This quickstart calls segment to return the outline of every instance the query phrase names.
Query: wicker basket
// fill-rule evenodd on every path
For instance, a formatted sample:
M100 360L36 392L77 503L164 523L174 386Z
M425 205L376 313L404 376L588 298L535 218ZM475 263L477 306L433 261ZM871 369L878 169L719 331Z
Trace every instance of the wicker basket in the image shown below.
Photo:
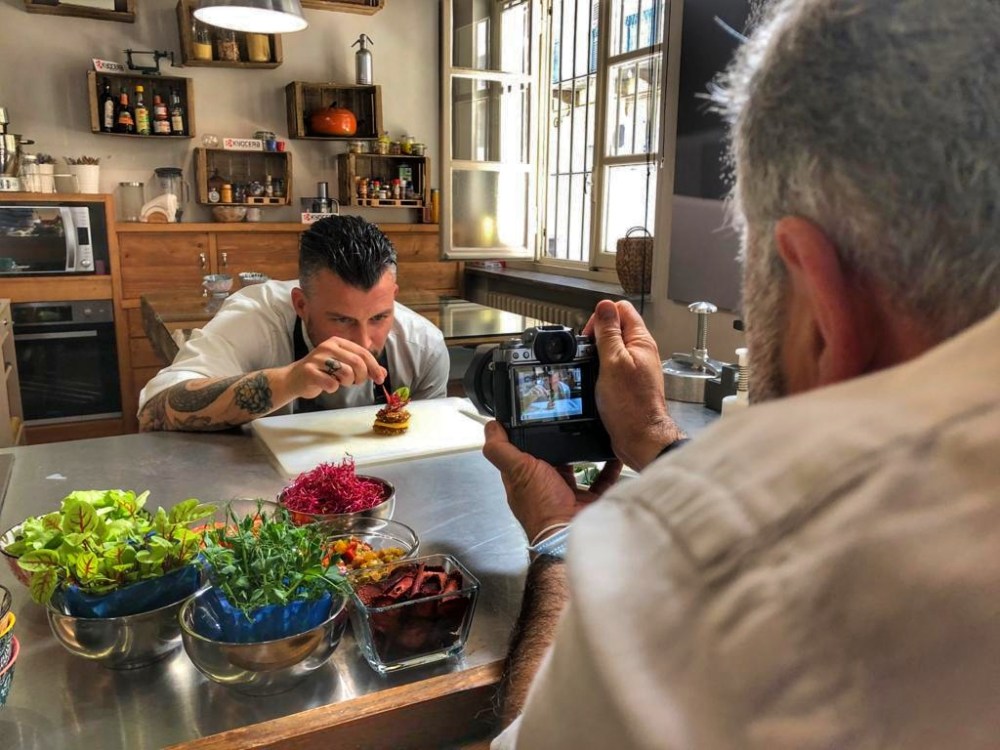
M625 237L617 240L616 249L616 270L621 285L626 294L649 294L651 287L651 283L653 252L653 238L644 227L633 227L627 232Z

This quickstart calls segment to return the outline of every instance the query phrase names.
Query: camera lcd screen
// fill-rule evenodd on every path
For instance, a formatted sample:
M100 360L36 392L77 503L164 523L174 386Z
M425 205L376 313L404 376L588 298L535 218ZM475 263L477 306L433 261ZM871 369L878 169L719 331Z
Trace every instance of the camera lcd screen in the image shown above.
M519 423L523 424L580 418L584 414L583 391L583 368L578 364L551 364L516 367L512 368L516 378L516 395L515 406Z

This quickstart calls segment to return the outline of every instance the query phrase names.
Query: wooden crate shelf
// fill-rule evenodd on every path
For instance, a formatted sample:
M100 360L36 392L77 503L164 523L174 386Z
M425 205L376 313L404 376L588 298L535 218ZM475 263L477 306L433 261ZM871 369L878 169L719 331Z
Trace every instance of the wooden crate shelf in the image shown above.
M303 8L344 12L365 15L371 15L381 10L384 6L385 0L302 0L301 4Z
M157 140L193 138L196 134L193 81L189 78L162 75L118 74L89 70L87 76L91 133L95 134ZM168 98L170 89L177 89L185 112L185 125L186 131L184 135L147 135L106 132L100 128L99 96L103 77L111 81L112 94L117 97L123 85L127 90L130 102L134 107L135 89L136 85L142 85L147 95L146 102L152 122L152 104L154 93L159 93L161 97Z
M292 161L290 152L246 151L197 147L195 151L195 190L197 203L208 205L254 206L261 207L290 205L292 190ZM249 183L255 180L264 184L267 175L284 182L284 194L280 196L247 196L245 202L210 202L208 198L208 179L216 168L231 183Z
M381 87L377 85L364 85L329 83L311 83L295 81L288 84L285 89L289 138L297 139L338 140L356 140L375 139L382 131ZM357 132L351 136L331 136L314 133L309 128L309 117L314 111L334 105L348 109L354 114L357 121Z
M429 185L430 161L428 157L407 154L399 155L364 154L348 153L338 155L338 199L342 206L410 208L421 209L429 205L430 189ZM358 195L357 180L364 178L370 179L377 178L390 185L392 179L401 178L401 170L407 171L415 193L418 197L410 199L397 199L391 198L381 199L370 196L362 198Z
M71 0L67 2L56 2L40 0L24 0L26 12L40 14L70 16L99 20L134 23L136 0L115 0L115 10L110 10L74 5Z
M183 65L190 67L218 67L252 69L272 69L281 65L283 60L281 34L268 34L270 45L270 60L258 62L250 61L247 49L247 34L237 31L241 57L241 61L205 60L196 58L194 54L193 23L193 11L196 6L196 0L179 0L176 7L180 47Z

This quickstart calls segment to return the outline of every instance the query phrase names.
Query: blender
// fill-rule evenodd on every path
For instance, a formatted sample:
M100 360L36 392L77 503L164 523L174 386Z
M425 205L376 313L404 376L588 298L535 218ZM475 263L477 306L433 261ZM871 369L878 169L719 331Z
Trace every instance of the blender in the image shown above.
M184 180L181 168L173 167L159 167L154 170L150 193L154 197L144 208L154 205L166 214L167 222L177 222L181 221L185 205L189 198L190 188Z

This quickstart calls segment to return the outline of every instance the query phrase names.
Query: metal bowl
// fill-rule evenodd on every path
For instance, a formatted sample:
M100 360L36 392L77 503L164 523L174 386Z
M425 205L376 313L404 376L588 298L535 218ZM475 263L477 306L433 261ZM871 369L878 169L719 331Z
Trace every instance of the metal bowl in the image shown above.
M238 275L242 287L244 287L269 281L269 276L260 272L240 272Z
M30 573L21 569L18 563L18 557L7 552L7 546L13 544L21 530L23 524L18 524L0 535L0 551L15 578L21 583L26 586L30 586Z
M352 513L332 514L316 514L288 509L294 523L301 524L320 522L326 522L338 524L346 523L350 519L363 517L381 519L391 519L394 512L396 493L394 485L386 480L372 476L359 474L356 478L374 481L382 486L384 500L379 504L367 510ZM278 496L278 502L283 505L283 493Z
M121 617L101 618L74 617L51 601L45 606L50 627L57 640L71 653L89 660L95 661L110 669L132 669L148 665L165 657L180 645L180 629L178 613L188 596L177 601L154 610Z
M185 651L198 670L212 681L251 695L269 695L286 691L329 661L340 640L347 623L346 598L335 593L330 615L324 622L305 632L279 639L254 643L237 643L212 640L197 633L194 628L194 614L201 598L209 589L204 589L185 602L180 610L179 619Z

